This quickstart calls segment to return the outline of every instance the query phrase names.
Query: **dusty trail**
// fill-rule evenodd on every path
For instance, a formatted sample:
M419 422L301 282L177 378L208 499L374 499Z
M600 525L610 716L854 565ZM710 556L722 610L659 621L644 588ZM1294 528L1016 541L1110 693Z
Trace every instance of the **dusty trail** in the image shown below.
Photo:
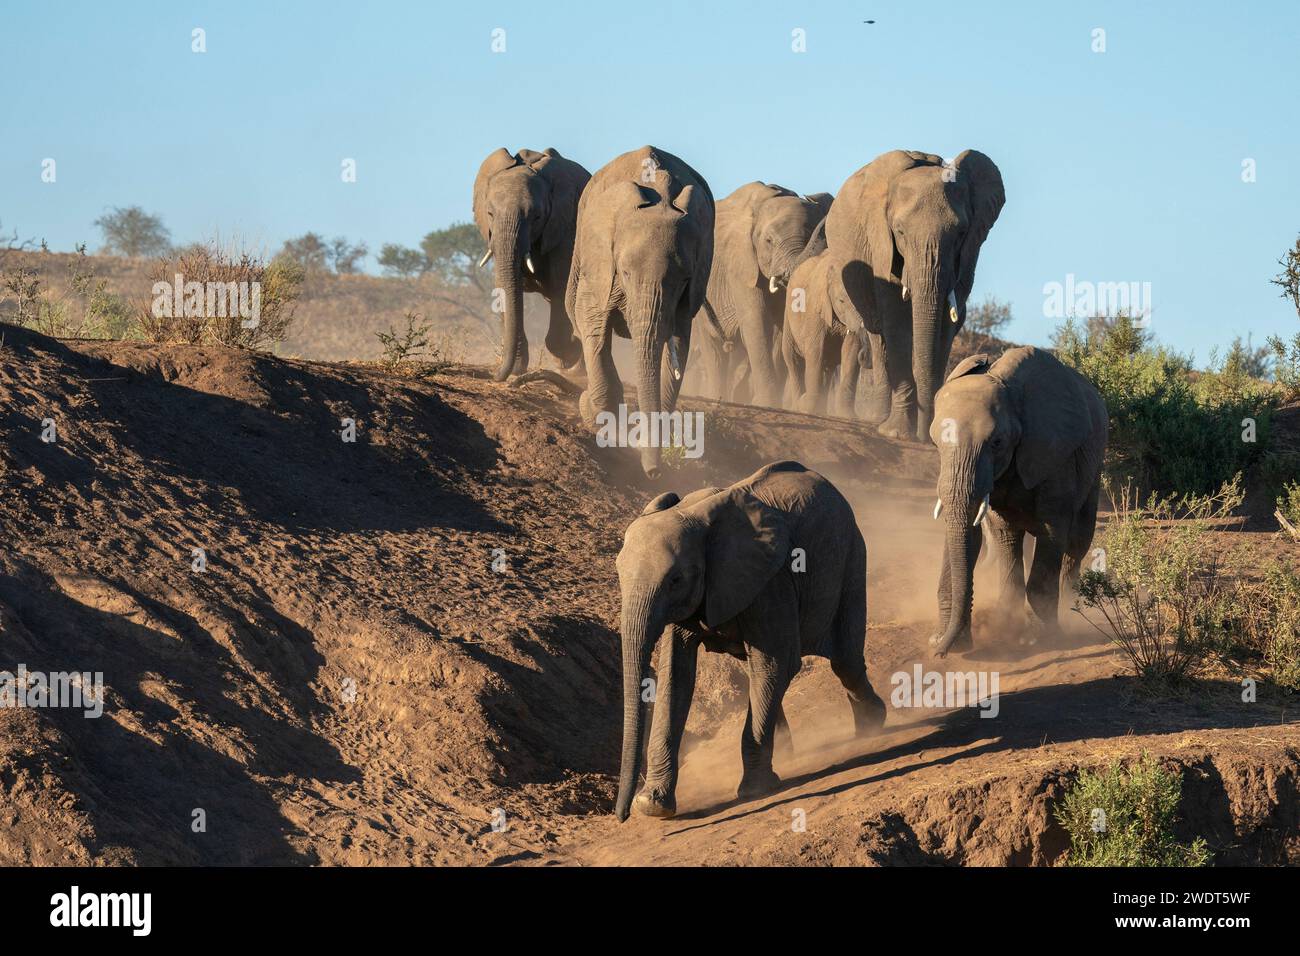
M853 502L869 546L869 676L887 700L891 675L922 661L932 618L939 528L932 520L933 451L882 439L856 422L686 401L707 416L705 456L674 463L656 486L645 481L633 453L597 448L566 398L543 386L512 390L468 369L419 380L361 366L289 361L225 349L70 343L7 328L0 367L0 667L103 672L105 715L96 721L67 710L0 709L0 863L554 864L673 863L1052 862L1062 847L1046 809L1079 765L1148 748L1186 766L1188 827L1211 840L1224 862L1297 860L1297 736L1276 699L1244 708L1232 683L1210 685L1184 701L1142 699L1094 633L1074 626L1062 647L1020 648L1013 634L995 637L977 605L976 650L962 666L1000 673L1000 715L989 720L964 711L891 709L885 736L855 742L847 703L824 662L808 660L787 703L797 751L776 765L787 784L765 799L733 805L744 683L727 657L703 660L674 821L611 820L621 721L615 557L625 525L654 493L734 482L767 461L794 456L833 479ZM340 441L341 419L357 421L358 442ZM58 422L58 442L40 441L42 419ZM191 570L194 547L205 549L206 571ZM792 830L795 809L806 814L806 830ZM200 808L208 829L191 827Z

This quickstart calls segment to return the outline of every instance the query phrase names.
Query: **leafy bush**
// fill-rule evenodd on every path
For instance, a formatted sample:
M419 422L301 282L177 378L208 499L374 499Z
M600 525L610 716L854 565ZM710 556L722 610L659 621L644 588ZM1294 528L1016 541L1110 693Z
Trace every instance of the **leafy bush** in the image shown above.
M1164 769L1157 760L1147 753L1125 768L1117 760L1104 770L1083 770L1054 813L1058 822L1068 831L1071 843L1065 865L1085 867L1102 866L1140 867L1157 866L1207 866L1212 858L1204 839L1199 837L1186 847L1174 839L1173 828L1181 795L1181 775Z
M1207 653L1221 634L1223 611L1233 582L1223 572L1222 558L1209 539L1215 524L1227 519L1243 500L1239 474L1213 495L1151 496L1140 506L1129 485L1117 492L1107 480L1105 489L1115 504L1115 513L1098 538L1105 563L1082 573L1078 588L1082 605L1100 612L1104 624L1088 621L1123 652L1136 676L1146 681L1173 684L1194 677L1206 663Z
M1264 567L1262 577L1257 580L1243 580L1238 583L1230 605L1237 618L1237 633L1244 648L1261 655L1273 682L1292 691L1300 691L1300 572L1276 560Z
M1111 418L1106 470L1114 482L1131 479L1138 489L1166 494L1205 494L1237 473L1246 469L1267 443L1270 414L1279 399L1276 390L1246 374L1249 354L1239 342L1222 363L1197 376L1186 357L1150 342L1148 333L1123 314L1109 321L1091 322L1083 329L1072 320L1057 330L1052 341L1059 359L1088 377L1101 391Z
M400 333L391 326L389 331L375 332L383 347L383 364L388 369L395 370L414 358L422 357L427 351L429 344L428 333L432 325L420 323L421 316L412 309L406 313L406 329Z
M77 247L77 255L67 265L66 291L61 292L43 285L45 280L40 271L23 267L5 271L0 276L0 315L14 324L29 327L49 336L69 338L117 339L131 337L137 332L130 306L120 297L109 291L107 279L99 278L83 244Z
M304 278L303 269L291 259L279 256L268 265L248 252L226 252L209 243L194 245L172 255L156 260L148 276L154 284L154 297L137 308L137 321L145 337L151 342L197 344L209 342L251 349L266 349L284 340L292 321ZM255 302L259 313L251 326L228 293L222 301L211 298L208 291L220 288L244 289L244 305ZM204 293L194 300L185 292L178 310L172 290L178 276L185 287L197 282Z

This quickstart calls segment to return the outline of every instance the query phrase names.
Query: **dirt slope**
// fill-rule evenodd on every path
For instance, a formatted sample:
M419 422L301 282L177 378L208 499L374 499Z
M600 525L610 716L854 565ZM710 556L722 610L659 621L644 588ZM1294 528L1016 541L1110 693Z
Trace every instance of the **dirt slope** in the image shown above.
M1080 630L1067 648L1025 649L993 634L968 666L1001 670L1003 702L998 720L932 711L891 711L888 735L869 742L848 741L848 710L826 666L810 660L788 704L797 751L779 766L789 786L763 801L733 806L743 681L727 658L705 660L675 821L610 821L621 722L614 558L624 526L654 492L732 482L772 458L796 457L837 481L854 502L871 551L870 677L887 697L890 674L924 660L938 537L928 517L934 478L925 448L881 440L857 424L740 407L707 408L705 455L649 485L629 453L598 449L578 423L572 401L543 386L511 390L471 370L430 379L401 378L366 367L288 361L230 350L69 343L6 327L0 374L0 670L103 672L106 689L102 718L67 710L0 709L0 863L208 863L1051 862L1061 846L1047 806L1079 764L1150 748L1189 767L1189 827L1215 839L1223 862L1296 859L1296 735L1276 700L1245 707L1231 685L1176 705L1137 697L1106 647ZM356 421L356 442L341 440L342 419ZM792 808L806 812L806 831L791 830ZM41 441L44 419L56 426L57 441Z

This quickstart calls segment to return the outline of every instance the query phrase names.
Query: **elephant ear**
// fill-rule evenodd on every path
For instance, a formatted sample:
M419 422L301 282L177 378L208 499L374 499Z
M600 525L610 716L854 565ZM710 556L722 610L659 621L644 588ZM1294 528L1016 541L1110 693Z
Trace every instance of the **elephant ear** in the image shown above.
M800 196L803 202L817 207L821 221L828 214L832 206L834 199L832 194L822 192Z
M645 516L669 509L677 505L681 499L675 492L666 492L656 497L649 502L642 511L640 515Z
M823 254L817 258L813 264L816 273L821 279L820 285L826 297L821 317L827 328L834 329L838 320L841 326L847 327L836 303L842 299L843 294L838 285L834 280L834 270L829 256ZM862 330L853 330L850 334L857 334ZM842 302L839 308L844 308Z
M575 236L578 204L582 193L590 179L590 174L579 164L564 158L552 148L548 148L541 156L533 168L549 183L550 204L548 213L538 238L540 252L547 253L557 250L565 251L572 248Z
M519 164L520 159L503 148L499 148L491 153L482 163L476 176L473 188L472 211L475 222L484 240L488 239L488 227L484 208L488 184L492 177L504 170Z
M752 604L761 590L780 568L790 552L790 534L786 515L758 499L747 486L740 486L722 491L702 502L694 509L706 524L705 563L705 623L710 627L717 627L734 618Z
M969 225L958 254L957 300L964 305L973 288L976 266L981 246L998 218L1005 203L1004 184L998 168L988 156L975 150L965 150L954 161L958 182L964 184L969 202Z
M689 332L691 322L704 305L715 254L715 214L713 201L706 187L698 188L691 183L682 188L672 202L673 207L683 214L686 228L694 235L697 256L681 300L678 316L679 324Z
M982 374L988 371L993 361L986 352L969 356L958 363L948 375L944 382L950 382L969 374Z
M1049 353L1032 347L1022 347L1007 351L989 370L989 374L1005 382L1018 396L1022 432L1015 454L1017 470L1025 487L1031 489L1037 486L1053 471L1058 469L1085 444L1093 429L1091 406L1082 378Z
M903 262L894 240L889 207L890 189L895 179L904 172L918 166L932 165L931 161L939 158L914 151L894 150L878 157L863 169L863 177L859 185L860 207L864 216L869 264L874 278L901 283Z
M751 182L739 188L717 203L717 228L715 240L715 252L720 264L719 271L725 269L728 280L741 289L758 285L760 277L753 233L758 209L764 202L780 194L780 189L761 182Z

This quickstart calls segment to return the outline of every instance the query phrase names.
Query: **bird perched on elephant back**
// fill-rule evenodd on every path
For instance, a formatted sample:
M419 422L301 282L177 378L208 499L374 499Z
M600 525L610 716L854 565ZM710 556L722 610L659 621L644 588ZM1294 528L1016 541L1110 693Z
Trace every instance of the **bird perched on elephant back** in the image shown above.
M848 178L827 218L827 240L835 265L834 279L843 287L851 312L841 318L854 330L865 325L873 357L882 356L884 362L873 362L874 396L882 400L887 386L889 408L878 431L887 436L925 441L933 413L934 395L941 383L954 338L963 325L980 249L1005 204L1003 181L997 166L985 154L969 149L947 164L937 155L897 149L881 155ZM882 383L877 376L882 366L886 376Z
M849 331L837 314L836 297L842 294L831 276L832 262L826 248L823 223L817 227L803 258L792 272L788 283L782 333L782 352L786 373L785 404L787 408L814 414L830 413L843 417L855 417L856 392L861 364L862 336ZM832 381L838 372L838 379L832 392Z
M941 657L950 649L970 649L974 566L982 545L981 523L986 521L1002 584L998 602L1001 611L1018 616L1028 597L1030 637L1056 631L1060 580L1073 584L1094 535L1103 457L1108 435L1108 412L1100 393L1089 381L1048 352L1030 347L1009 349L996 362L981 353L958 363L936 396L931 436L940 454L938 496L933 517L946 519L946 538L939 589L940 626L930 643ZM1023 546L1025 533L1036 539L1028 585L1024 576Z
M623 388L612 358L612 334L632 339L637 366L638 410L646 415L673 411L689 351L692 319L704 300L714 251L714 201L707 182L684 161L665 151L647 146L619 156L594 174L579 202L576 239L566 296L582 345L588 382L579 399L583 420L594 427L601 412L617 413ZM643 469L652 476L658 471L660 448L645 445L641 451Z
M884 723L885 707L868 682L865 659L867 550L850 505L829 481L795 461L771 463L729 489L705 488L681 498L671 491L654 498L628 528L616 563L620 582L624 717L621 773L615 815L627 819L638 779L645 726L641 695L656 642L660 649L646 784L634 801L639 812L662 818L674 815L679 748L691 704L699 646L745 660L749 675L749 709L741 744L743 773L738 794L743 798L762 794L780 782L772 768L774 733L783 720L782 698L806 655L826 657L847 693L858 734L871 734Z
M783 373L773 358L779 351L785 286L813 231L831 209L832 197L824 192L803 197L784 187L752 181L718 202L715 232L715 258L701 320L700 350L708 397L733 401L732 381L733 361L741 357L749 364L749 383L754 403L775 406L780 404Z
M550 148L540 152L524 148L513 155L503 148L490 153L480 167L473 188L473 218L488 248L480 267L495 259L495 283L504 298L503 360L494 377L499 381L526 371L529 361L528 343L523 326L523 292L538 292L548 300L550 313L546 344L549 351L567 367L581 358L581 349L565 307L564 295L570 269L579 197L591 176L586 169Z

